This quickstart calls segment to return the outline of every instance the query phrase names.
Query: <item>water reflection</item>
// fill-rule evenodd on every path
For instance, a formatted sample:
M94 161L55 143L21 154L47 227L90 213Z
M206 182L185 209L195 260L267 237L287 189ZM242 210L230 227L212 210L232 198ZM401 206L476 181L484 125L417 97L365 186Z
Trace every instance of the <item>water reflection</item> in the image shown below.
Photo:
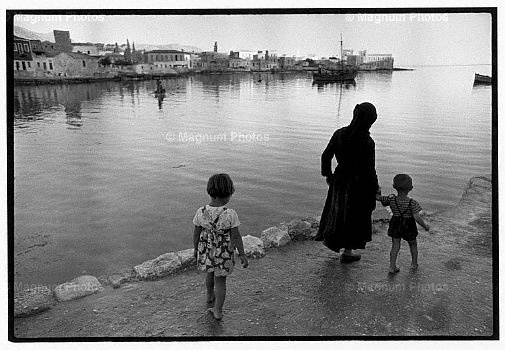
M158 100L158 104L159 110L162 110L163 101L165 97L165 93L160 93L156 94L156 96Z
M339 90L341 91L342 89L351 90L355 90L356 86L356 81L354 80L350 82L313 82L312 85L317 87L317 91L320 92L333 89L335 87Z
M15 87L14 98L14 118L15 126L26 127L25 122L42 120L47 118L62 107L66 117L66 123L72 127L78 127L82 126L82 103L92 101L100 97L106 91L113 91L112 85L108 83L101 83L99 84L52 85L35 86L19 86Z

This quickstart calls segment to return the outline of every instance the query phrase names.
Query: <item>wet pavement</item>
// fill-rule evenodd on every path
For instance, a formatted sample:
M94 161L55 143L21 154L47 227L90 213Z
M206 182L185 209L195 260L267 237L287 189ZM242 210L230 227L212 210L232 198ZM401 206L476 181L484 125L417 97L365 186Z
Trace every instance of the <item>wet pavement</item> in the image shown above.
M490 201L484 196L477 206L473 205L471 210L463 203L454 212L428 216L425 220L433 227L431 232L421 230L418 238L419 256L419 270L410 271L410 254L407 242L402 242L398 263L401 270L397 275L388 275L390 241L387 235L387 223L381 222L375 223L375 232L360 261L347 264L340 263L339 255L327 249L321 242L309 241L294 242L279 249L270 250L263 259L251 259L249 268L243 269L238 266L228 281L223 321L215 321L206 310L204 276L193 269L152 282L136 282L123 285L118 290L107 287L103 292L81 299L58 304L47 312L14 321L15 336L21 338L82 337L175 337L183 341L187 337L271 337L322 337L405 336L409 337L428 336L489 337L493 335L492 260Z

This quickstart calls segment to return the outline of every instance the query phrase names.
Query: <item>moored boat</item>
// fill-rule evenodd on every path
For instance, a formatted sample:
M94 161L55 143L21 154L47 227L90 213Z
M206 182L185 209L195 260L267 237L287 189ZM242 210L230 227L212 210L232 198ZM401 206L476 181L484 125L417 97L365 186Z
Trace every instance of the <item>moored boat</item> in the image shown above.
M492 84L492 77L475 73L474 84L474 85L483 84Z
M357 74L357 70L355 67L343 66L344 67L327 68L321 68L318 72L313 74L313 82L317 83L318 82L353 82Z
M342 35L341 33L340 47L341 46L340 65L327 65L323 67L320 66L317 73L313 73L313 83L332 82L353 82L357 74L357 67L343 64L343 50L342 46L343 44Z

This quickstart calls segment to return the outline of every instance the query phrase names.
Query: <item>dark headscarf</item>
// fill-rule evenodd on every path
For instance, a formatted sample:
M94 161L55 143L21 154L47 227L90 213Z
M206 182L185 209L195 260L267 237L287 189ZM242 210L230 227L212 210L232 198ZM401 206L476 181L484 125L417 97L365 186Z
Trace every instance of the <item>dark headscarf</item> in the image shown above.
M348 135L358 136L367 136L370 128L376 120L377 116L376 109L374 105L368 102L363 102L365 103L357 104L355 107L353 115L353 119L347 128Z
M355 157L365 149L366 149L369 142L370 136L369 130L372 125L377 119L377 114L374 105L368 102L364 102L355 106L352 122L342 131L342 137L339 143L340 154L346 158L354 159L356 161Z

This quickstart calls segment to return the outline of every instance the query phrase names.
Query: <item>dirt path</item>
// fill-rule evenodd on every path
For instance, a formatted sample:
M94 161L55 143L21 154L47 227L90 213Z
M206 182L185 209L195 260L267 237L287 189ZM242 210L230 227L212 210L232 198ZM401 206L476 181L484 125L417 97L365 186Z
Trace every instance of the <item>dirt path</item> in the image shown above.
M17 337L133 337L156 336L160 337L209 336L303 336L426 335L490 336L492 331L491 254L474 254L472 245L462 241L446 246L455 237L443 235L446 228L440 223L431 221L436 228L434 235L424 234L419 239L420 267L417 272L409 271L409 254L407 244L403 245L399 259L400 273L392 277L387 274L389 240L382 228L364 253L361 261L353 264L342 264L335 253L328 250L319 242L297 242L269 254L261 260L252 260L249 269L237 268L234 275L229 278L224 318L221 322L214 321L206 311L204 277L195 271L189 271L154 282L142 282L127 284L116 290L107 288L104 292L78 300L58 304L47 312L28 318L15 320L15 333Z

